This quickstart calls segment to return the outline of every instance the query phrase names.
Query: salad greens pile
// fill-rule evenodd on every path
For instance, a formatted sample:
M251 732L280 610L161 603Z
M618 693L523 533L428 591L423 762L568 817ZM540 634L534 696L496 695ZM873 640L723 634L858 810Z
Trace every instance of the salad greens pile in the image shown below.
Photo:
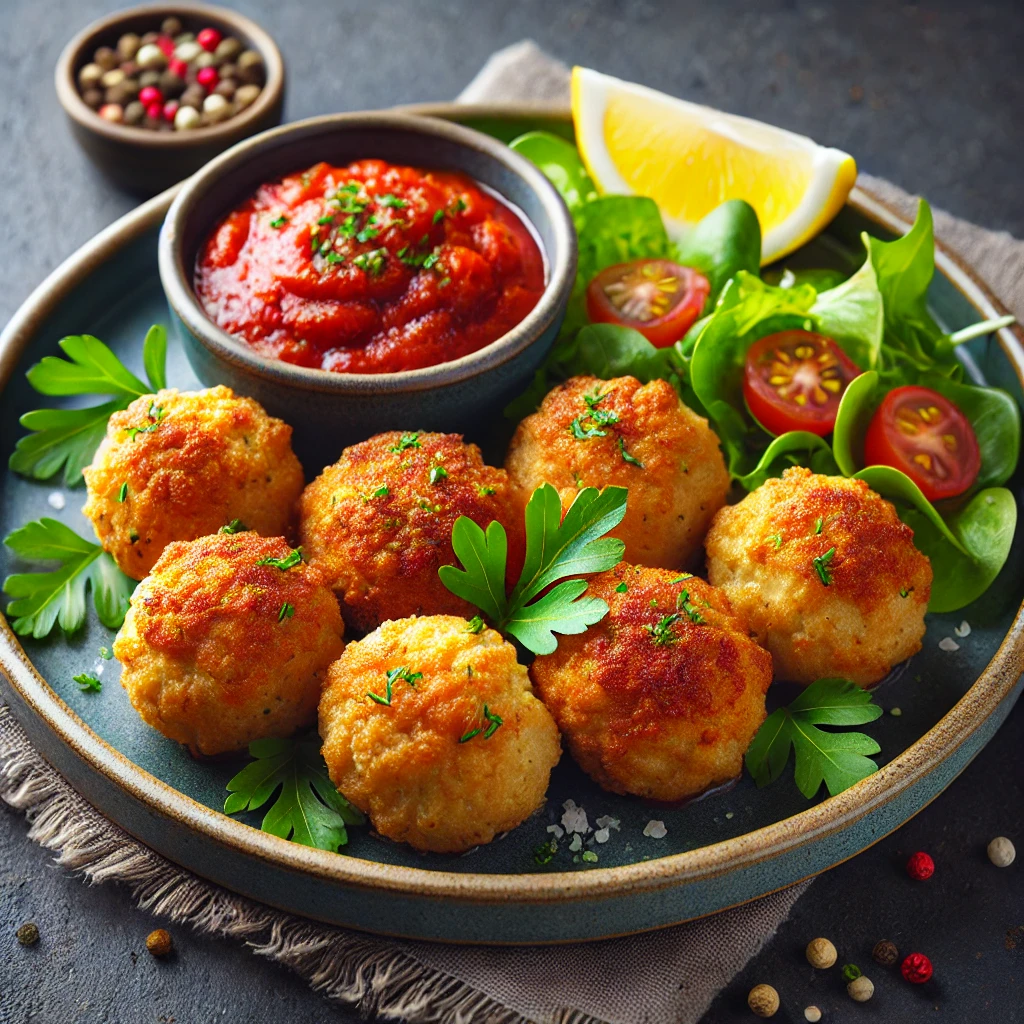
M760 232L756 212L743 201L730 200L709 213L680 244L669 239L655 204L645 197L598 195L573 144L545 132L530 132L510 144L539 167L564 196L579 235L579 271L566 318L549 358L527 392L506 410L515 419L532 412L553 382L581 373L607 378L629 374L644 382L660 377L670 382L687 405L708 418L719 437L730 474L738 486L750 491L791 465L805 465L817 472L860 478L895 505L901 518L914 529L916 545L930 558L935 576L929 609L949 612L971 603L990 586L1009 554L1017 519L1016 501L1005 485L1015 470L1019 455L1021 423L1018 405L1007 392L969 382L956 346L1006 325L1012 317L983 322L947 335L928 311L926 297L934 272L934 237L930 207L922 200L912 230L889 243L863 234L865 260L848 279L832 271L784 271L774 285L760 276ZM864 465L864 437L873 413L891 389L910 384L926 386L949 398L972 423L983 461L978 479L965 495L933 504L906 474L890 466ZM768 335L795 328L830 336L862 371L843 396L831 442L804 430L774 436L752 415L743 398L744 364L750 345ZM658 349L637 331L624 326L588 323L583 300L588 282L608 265L659 256L701 270L712 285L703 316L671 347Z

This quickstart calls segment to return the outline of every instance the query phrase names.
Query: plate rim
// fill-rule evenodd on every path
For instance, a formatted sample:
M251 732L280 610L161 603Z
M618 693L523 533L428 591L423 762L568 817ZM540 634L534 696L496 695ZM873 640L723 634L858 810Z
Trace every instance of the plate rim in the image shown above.
M691 850L622 866L578 872L466 873L386 864L309 848L268 834L208 807L145 771L97 735L68 707L37 670L0 612L0 668L22 702L56 738L92 770L152 812L205 835L209 840L282 869L357 888L453 900L474 905L514 902L522 905L592 901L706 881L763 863L846 828L896 798L956 754L1013 691L1024 667L1024 602L991 660L962 698L925 734L881 769L844 792L754 831ZM20 305L0 335L0 392L7 386L24 347L60 301L120 249L159 225L179 188L179 183L125 214L67 257ZM571 120L567 107L548 104L447 104L406 105L402 111L454 120L496 118ZM937 240L935 265L983 317L999 317L1008 311L974 270ZM911 224L877 194L856 186L847 202L860 213L891 232L904 233ZM1024 388L1024 330L1018 323L997 332L997 340Z

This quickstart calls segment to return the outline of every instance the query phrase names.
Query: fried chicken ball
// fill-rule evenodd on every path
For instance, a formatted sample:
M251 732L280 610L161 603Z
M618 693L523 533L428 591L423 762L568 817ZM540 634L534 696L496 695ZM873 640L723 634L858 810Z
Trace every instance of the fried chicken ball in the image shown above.
M378 833L421 850L452 853L466 850L518 825L543 803L551 771L561 755L558 732L548 709L533 695L526 668L518 664L515 648L492 629L473 633L465 619L445 614L386 622L362 640L350 643L342 657L331 666L319 709L319 727L330 777L341 793L370 817Z
M237 396L227 387L219 386L202 391L181 393L173 389L136 399L129 407L110 416L106 436L84 473L89 496L83 512L92 522L100 542L127 575L140 580L149 573L167 544L209 535L236 519L265 537L288 534L294 506L304 482L302 469L291 448L291 427L269 415L253 399Z
M508 534L510 563L522 557L523 515L511 515L507 473L484 464L478 446L464 443L460 435L395 431L378 435L344 450L339 460L305 488L300 501L300 541L310 562L320 568L338 595L346 621L360 630L371 630L384 621L420 614L474 615L474 609L440 583L438 567L457 562L451 544L452 527L459 516L467 516L485 529L495 519L503 524Z
M624 521L610 534L624 541L626 560L639 564L678 569L693 560L714 513L723 505L730 483L717 437L704 419L684 405L668 382L658 379L643 386L635 377L622 377L607 381L580 375L555 388L545 397L539 411L522 420L513 438L505 461L520 510L536 488L546 482L558 489L564 509L568 509L581 487L619 485L630 489Z
M893 506L859 480L819 475L797 466L768 481L737 504L718 511L706 540L709 580L725 592L758 641L772 653L776 678L806 684L825 677L842 677L866 688L879 681L897 664L920 650L933 573L928 558L913 546L913 531L899 519Z
M167 545L152 572L135 590L125 621L112 649L123 667L121 678L130 700L143 719L167 737L187 745L194 755L211 755L244 749L254 739L286 736L313 720L328 665L342 654L344 628L336 598L317 569L303 563L285 540L245 532L232 535L220 534Z
M727 597L697 577L622 563L591 578L587 594L607 601L609 615L581 635L561 637L555 653L537 657L530 670L539 695L554 716L572 754L582 769L607 790L666 801L692 797L741 773L743 755L765 717L765 694L772 678L771 657L749 637L743 624L733 615Z

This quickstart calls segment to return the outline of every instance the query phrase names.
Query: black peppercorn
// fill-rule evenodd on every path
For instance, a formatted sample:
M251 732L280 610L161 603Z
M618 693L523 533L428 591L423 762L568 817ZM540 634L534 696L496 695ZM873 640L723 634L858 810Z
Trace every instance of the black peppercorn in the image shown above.
M872 951L872 957L876 963L882 966L887 967L893 966L899 959L899 953L895 944L888 940L879 940L875 945Z
M39 940L40 935L37 925L33 922L26 922L17 929L16 934L17 941L23 946L34 946Z

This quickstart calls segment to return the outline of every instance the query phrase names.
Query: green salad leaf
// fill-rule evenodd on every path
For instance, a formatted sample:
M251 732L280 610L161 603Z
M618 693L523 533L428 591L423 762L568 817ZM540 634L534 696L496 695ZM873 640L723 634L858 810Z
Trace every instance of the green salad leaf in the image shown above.
M156 324L148 330L143 347L143 361L149 384L142 383L101 340L88 335L66 337L58 343L67 358L47 356L28 370L27 378L35 390L47 396L110 395L110 401L80 409L48 408L26 412L19 421L30 433L20 439L9 459L9 467L19 474L40 480L50 479L63 469L65 485L71 487L81 483L83 470L90 462L105 433L108 419L113 412L126 408L136 398L166 387L166 364L167 337L165 328Z
M742 200L735 199L725 201L705 216L675 247L673 255L676 262L699 269L709 280L711 287L707 308L712 308L728 280L741 270L756 276L759 274L762 241L759 221L753 206Z
M462 566L441 566L439 578L450 591L474 605L491 620L495 628L514 637L535 654L550 654L558 647L555 633L578 634L607 615L608 605L600 599L583 597L587 584L582 579L565 579L608 570L621 561L625 545L619 540L603 536L620 523L626 511L627 490L621 487L583 488L563 517L560 498L554 487L546 483L534 492L525 510L526 552L522 572L510 595L506 595L507 536L502 525L494 520L485 530L468 517L460 517L453 526L452 546Z
M810 466L814 472L831 475L838 471L831 447L822 437L806 431L791 431L774 438L765 450L757 464L751 472L738 478L740 485L749 492L763 484L768 478L780 475L781 470L795 465Z
M122 623L136 583L118 569L112 558L98 544L87 541L65 525L50 517L29 523L9 534L3 541L19 558L34 562L58 562L59 569L10 575L4 582L3 590L12 599L5 610L16 633L41 638L47 636L58 622L66 633L74 633L84 624L86 613L86 591L91 586L94 605L101 622L110 629L118 629Z
M794 701L770 714L756 734L745 755L746 766L758 786L762 787L774 781L783 773L793 751L795 759L794 778L800 792L808 799L815 797L823 782L833 797L879 769L869 756L880 752L880 745L870 737L860 732L829 732L819 726L841 727L869 723L881 716L883 710L872 702L872 694L843 679L821 679L807 687Z
M263 831L306 846L336 852L348 841L346 826L363 824L365 819L338 791L331 781L321 754L319 737L312 735L293 739L267 738L249 743L249 754L254 760L227 782L228 796L223 807L226 814L259 809L278 791L278 796L265 813L261 825Z
M597 190L584 165L577 149L572 143L549 132L541 131L531 131L515 139L509 144L510 148L524 156L539 168L557 189L573 215L590 201L597 198Z

